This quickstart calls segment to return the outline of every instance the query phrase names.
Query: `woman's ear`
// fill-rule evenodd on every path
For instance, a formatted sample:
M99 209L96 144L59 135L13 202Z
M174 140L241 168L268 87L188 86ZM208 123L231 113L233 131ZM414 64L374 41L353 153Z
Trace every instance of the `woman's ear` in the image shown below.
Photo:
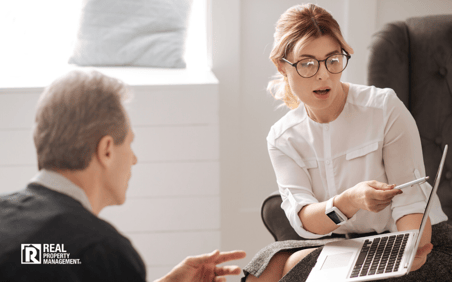
M285 62L281 60L279 60L276 62L276 66L279 73L285 77L287 76L287 75L285 67Z

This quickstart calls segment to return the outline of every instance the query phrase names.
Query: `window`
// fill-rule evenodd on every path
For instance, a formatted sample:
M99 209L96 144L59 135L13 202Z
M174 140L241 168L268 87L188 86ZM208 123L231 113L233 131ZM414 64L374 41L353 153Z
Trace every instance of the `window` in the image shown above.
M73 47L77 30L82 0L63 1L59 0L14 0L14 1L0 1L0 33L2 37L2 43L0 47L0 60L3 71L10 68L38 68L42 70L67 63ZM192 9L187 35L186 50L186 56L187 68L207 67L206 24L206 0L193 0Z

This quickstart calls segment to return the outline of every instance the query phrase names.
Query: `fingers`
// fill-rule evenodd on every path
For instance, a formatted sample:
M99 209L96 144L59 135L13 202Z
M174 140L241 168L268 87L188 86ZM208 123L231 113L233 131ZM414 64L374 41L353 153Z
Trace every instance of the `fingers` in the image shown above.
M394 193L389 193L393 191L389 191L375 190L371 188L371 191L368 191L368 193L366 197L367 198L365 202L366 208L368 210L374 212L379 212L384 209L392 203L392 200L394 196L399 194L400 193L397 189Z
M374 180L372 181L368 181L368 183L367 184L373 188L380 190L390 190L392 189L397 185L393 184L388 184L384 183Z
M384 209L392 203L392 198L390 198L386 200L379 200L373 199L372 201L368 201L367 206L367 210L374 212L379 212Z
M417 270L424 265L427 259L427 255L432 251L433 245L430 243L427 244L420 248L418 248L413 265L411 271L415 271Z
M234 275L239 275L241 272L241 268L237 266L225 266L221 267L216 267L215 270L215 275L219 276Z
M395 184L390 185L388 184L376 181L368 181L367 184L372 188L374 188L374 190L370 192L372 196L373 199L380 201L390 201L395 196L403 193L403 191L399 189L394 189L395 185Z
M196 256L191 256L186 258L186 263L190 265L195 267L201 265L211 263L217 262L216 261L220 255L219 249L214 251L208 254L204 254Z
M420 257L427 256L432 250L433 249L433 245L430 243L427 244L420 248L418 248L416 255L416 257Z
M220 254L219 250L216 250L208 254L204 254L196 256L192 256L188 257L185 259L185 263L194 267L200 266L200 265L212 263L216 264L220 264L228 261L241 259L245 257L247 254L243 251L237 251L221 252Z
M426 256L422 257L418 257L416 256L414 260L410 271L415 271L419 269L425 264L426 260Z
M398 189L394 189L390 190L379 190L374 192L376 192L375 197L376 200L385 201L391 201L394 197L403 193L403 191Z
M234 250L236 251L222 252L221 252L219 256L215 261L216 264L220 264L228 261L242 259L246 257L246 253L244 251L238 250Z
M226 277L224 276L231 275L238 275L242 272L241 271L240 267L236 266L226 266L222 267L216 267L215 270L215 275L216 277L214 279L215 282L226 282Z
M371 210L369 211L375 212L379 212L383 210L389 205L390 205L391 202L387 202L389 203L378 204Z

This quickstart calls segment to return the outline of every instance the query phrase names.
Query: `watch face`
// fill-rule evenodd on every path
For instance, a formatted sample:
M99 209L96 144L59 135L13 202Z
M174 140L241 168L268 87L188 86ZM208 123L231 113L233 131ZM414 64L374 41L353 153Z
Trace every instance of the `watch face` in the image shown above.
M340 218L338 216L335 211L332 211L326 215L334 222L334 223L338 225L338 224L342 222Z

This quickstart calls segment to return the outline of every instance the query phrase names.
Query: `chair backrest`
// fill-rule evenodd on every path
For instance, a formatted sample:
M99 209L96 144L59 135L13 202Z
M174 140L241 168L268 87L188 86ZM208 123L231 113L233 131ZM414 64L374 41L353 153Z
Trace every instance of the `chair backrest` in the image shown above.
M261 217L264 224L267 229L271 234L274 237L275 241L294 240L299 240L304 239L298 235L292 227L285 214L285 213L281 207L282 201L279 191L275 191L265 199L262 205L261 212Z
M437 15L431 16L411 18L403 22L397 22L388 24L379 32L374 35L371 45L371 53L368 64L368 85L374 85L381 88L388 87L393 89L409 110L416 121L420 133L424 159L427 175L435 176L442 152L445 144L452 144L452 15ZM452 158L450 154L446 160L445 171L438 190L438 194L443 209L449 218L449 223L452 223ZM434 181L434 177L430 177L430 182Z

